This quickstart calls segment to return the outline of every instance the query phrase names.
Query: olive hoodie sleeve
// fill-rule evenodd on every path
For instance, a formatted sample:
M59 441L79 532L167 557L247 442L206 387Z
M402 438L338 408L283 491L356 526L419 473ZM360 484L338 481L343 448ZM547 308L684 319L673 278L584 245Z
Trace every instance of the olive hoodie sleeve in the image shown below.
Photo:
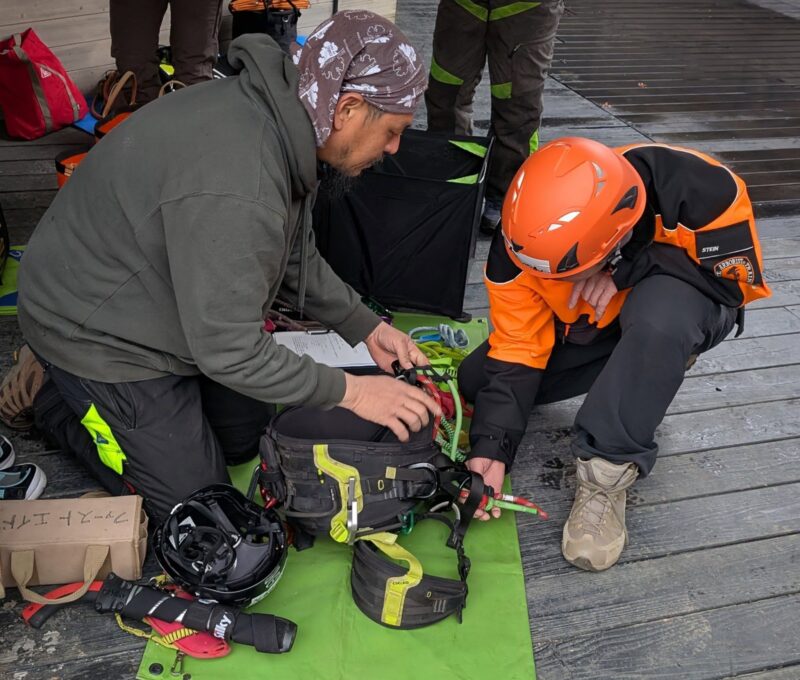
M345 389L344 372L319 364L305 356L299 356L279 345L263 329L264 314L279 284L286 248L283 226L287 217L259 201L236 195L203 193L165 202L161 207L170 273L181 324L192 356L200 371L212 379L238 392L265 402L333 406L342 400Z
M336 331L352 346L364 340L380 322L380 318L362 304L360 297L350 286L343 282L322 257L316 247L313 231L308 228L306 234L301 233L297 238L289 258L280 292L288 298L290 302L299 303L301 280L305 275L305 289L302 302L304 309L311 317Z

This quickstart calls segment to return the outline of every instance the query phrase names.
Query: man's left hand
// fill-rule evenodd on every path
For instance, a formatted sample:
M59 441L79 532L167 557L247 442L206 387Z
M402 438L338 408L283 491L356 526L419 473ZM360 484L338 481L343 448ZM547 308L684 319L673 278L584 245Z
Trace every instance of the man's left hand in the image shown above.
M427 357L420 351L416 344L409 336L384 322L381 322L364 341L370 354L380 368L387 373L392 373L392 364L395 360L399 360L401 366L405 369L429 364Z

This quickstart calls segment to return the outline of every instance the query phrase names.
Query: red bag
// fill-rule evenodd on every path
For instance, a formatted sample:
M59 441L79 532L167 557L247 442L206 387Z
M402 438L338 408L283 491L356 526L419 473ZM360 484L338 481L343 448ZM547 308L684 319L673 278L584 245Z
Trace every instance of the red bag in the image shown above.
M86 115L87 107L84 99L65 71L60 61L38 37L30 27L25 31L0 42L0 106L3 110L7 131L10 136L26 139L34 139L70 124Z

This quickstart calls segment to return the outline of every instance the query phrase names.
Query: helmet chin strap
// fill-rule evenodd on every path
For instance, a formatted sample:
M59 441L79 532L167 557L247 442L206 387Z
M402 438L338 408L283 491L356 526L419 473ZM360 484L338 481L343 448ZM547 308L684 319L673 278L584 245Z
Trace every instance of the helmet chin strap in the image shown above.
M606 263L602 270L613 275L616 271L618 263L622 258L621 250L631 239L633 235L633 231L629 230L617 244L615 248L611 253L606 260Z

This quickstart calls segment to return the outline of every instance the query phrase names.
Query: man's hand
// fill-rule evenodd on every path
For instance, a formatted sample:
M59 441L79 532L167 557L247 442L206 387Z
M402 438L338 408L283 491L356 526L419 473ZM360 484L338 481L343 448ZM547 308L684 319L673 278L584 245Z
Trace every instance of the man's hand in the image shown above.
M422 429L429 421L429 413L440 416L440 409L434 400L422 390L403 381L386 376L354 376L346 373L346 390L344 398L339 405L372 422L389 427L400 441L408 441L410 431L416 432Z
M606 272L599 272L586 279L574 283L568 305L570 309L574 308L581 297L595 310L595 318L598 322L602 317L609 303L618 290L610 274Z
M479 457L466 460L466 466L470 471L481 474L486 486L491 486L496 493L501 492L506 472L506 467L504 463L500 461ZM501 509L494 506L491 510L491 515L482 510L477 510L474 517L483 521L487 521L492 517L499 518L501 514Z
M428 365L429 361L409 336L384 322L381 322L364 341L371 356L382 370L388 373L392 373L392 362L398 359L404 370L417 366Z

